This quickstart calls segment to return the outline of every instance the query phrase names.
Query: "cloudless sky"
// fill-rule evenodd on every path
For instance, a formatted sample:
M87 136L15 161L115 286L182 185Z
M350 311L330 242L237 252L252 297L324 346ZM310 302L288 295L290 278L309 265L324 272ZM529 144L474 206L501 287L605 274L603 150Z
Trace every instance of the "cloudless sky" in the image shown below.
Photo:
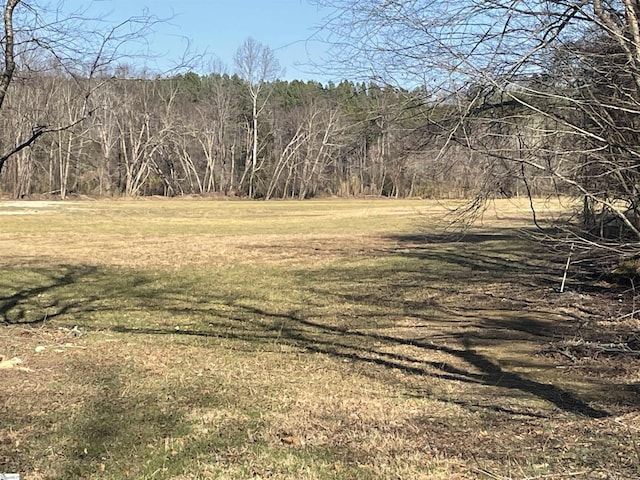
M293 79L327 81L328 77L314 69L310 64L321 63L326 50L320 41L314 40L314 32L327 14L305 0L94 0L90 2L78 0L66 0L66 8L87 8L90 15L108 14L107 19L117 21L147 12L151 15L168 19L166 23L159 24L155 29L156 33L149 37L149 50L160 57L147 59L146 63L155 70L166 71L179 64L187 48L193 53L207 54L195 69L200 73L210 73L209 58L216 58L224 64L228 73L234 73L233 54L244 41L249 36L273 49L276 56L285 71L281 78L289 80Z

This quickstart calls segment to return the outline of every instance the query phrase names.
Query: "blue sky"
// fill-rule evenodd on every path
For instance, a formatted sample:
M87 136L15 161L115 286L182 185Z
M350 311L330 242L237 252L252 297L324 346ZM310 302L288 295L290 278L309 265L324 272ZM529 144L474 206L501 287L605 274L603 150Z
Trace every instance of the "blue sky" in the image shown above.
M325 50L320 42L313 40L314 31L321 23L327 12L320 11L306 0L157 0L96 0L89 2L77 0L67 0L67 8L81 7L88 8L91 15L106 14L115 21L141 14L146 9L151 14L161 18L170 18L167 23L159 25L155 34L149 37L149 47L153 53L162 57L146 61L157 69L166 70L179 63L187 46L194 53L205 53L210 57L218 58L226 66L229 73L233 73L233 54L246 38L250 36L273 49L285 72L282 78L290 80L294 79L327 81L327 77L318 73L309 64L314 62L320 63ZM208 73L205 59L205 65L195 68L202 73Z

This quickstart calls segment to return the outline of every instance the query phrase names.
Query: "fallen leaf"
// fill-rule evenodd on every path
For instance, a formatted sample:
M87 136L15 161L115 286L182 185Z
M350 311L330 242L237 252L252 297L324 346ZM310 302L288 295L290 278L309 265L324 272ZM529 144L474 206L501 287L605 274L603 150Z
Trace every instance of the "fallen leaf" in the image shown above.
M8 360L6 360L0 361L0 369L9 369L14 368L18 365L22 363L22 360L17 357L15 357Z
M291 436L286 436L288 437L283 437L281 440L283 444L295 446L299 446L302 445L301 439L299 437Z

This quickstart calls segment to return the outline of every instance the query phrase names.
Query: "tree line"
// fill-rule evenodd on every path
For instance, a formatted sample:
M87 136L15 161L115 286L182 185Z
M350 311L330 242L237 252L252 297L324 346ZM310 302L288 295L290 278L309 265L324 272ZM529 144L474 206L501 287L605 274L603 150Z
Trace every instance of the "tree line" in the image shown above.
M609 227L621 226L640 238L640 181L637 119L640 105L640 11L634 2L535 1L519 7L501 2L459 1L443 4L429 0L384 3L347 0L320 0L338 13L324 25L343 73L357 76L366 70L377 77L366 82L344 81L339 84L278 80L279 68L272 50L250 38L240 46L234 59L236 74L147 75L118 63L117 48L132 38L131 27L118 35L118 28L82 34L93 47L54 36L64 30L49 22L24 24L14 33L12 10L26 4L15 0L4 3L3 70L0 80L0 189L18 198L35 194L115 196L209 194L268 199L358 195L487 198L493 196L568 194L584 197L582 220L587 229L604 237ZM133 19L133 40L145 32L153 18Z
M526 193L521 172L512 172L506 164L501 167L484 156L449 148L447 165L437 160L446 141L442 124L450 107L429 105L421 92L371 83L344 81L340 84L276 80L263 83L258 97L259 109L255 105L250 82L237 75L188 73L167 78L148 78L118 71L116 77L81 79L50 71L46 73L17 75L11 85L0 121L0 146L6 151L22 138L28 137L40 125L64 125L42 134L34 144L15 153L5 166L0 177L1 192L19 198L37 194L111 196L166 195L227 195L254 198L309 198L318 196L469 197L482 186L488 170L493 170L500 194L508 196ZM538 195L550 191L541 174L533 183Z

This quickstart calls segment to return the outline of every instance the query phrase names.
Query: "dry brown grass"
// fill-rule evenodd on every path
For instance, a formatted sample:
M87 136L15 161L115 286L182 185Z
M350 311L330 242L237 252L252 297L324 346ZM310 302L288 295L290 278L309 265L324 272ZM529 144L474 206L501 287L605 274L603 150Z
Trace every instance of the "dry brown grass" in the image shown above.
M0 206L0 210L47 210L43 214L0 215L0 311L9 324L0 331L0 354L20 357L29 371L8 370L0 373L3 396L0 431L0 471L21 471L25 478L171 478L175 479L236 478L333 479L634 478L640 473L638 395L640 362L631 357L582 358L571 363L555 346L593 334L621 335L633 325L611 320L626 308L626 294L602 295L573 279L569 295L556 293L564 262L514 230L527 225L527 203L501 202L484 213L483 224L461 240L441 231L444 206L434 202L414 201L222 202L149 200L20 206ZM547 205L547 215L560 215L562 206Z

